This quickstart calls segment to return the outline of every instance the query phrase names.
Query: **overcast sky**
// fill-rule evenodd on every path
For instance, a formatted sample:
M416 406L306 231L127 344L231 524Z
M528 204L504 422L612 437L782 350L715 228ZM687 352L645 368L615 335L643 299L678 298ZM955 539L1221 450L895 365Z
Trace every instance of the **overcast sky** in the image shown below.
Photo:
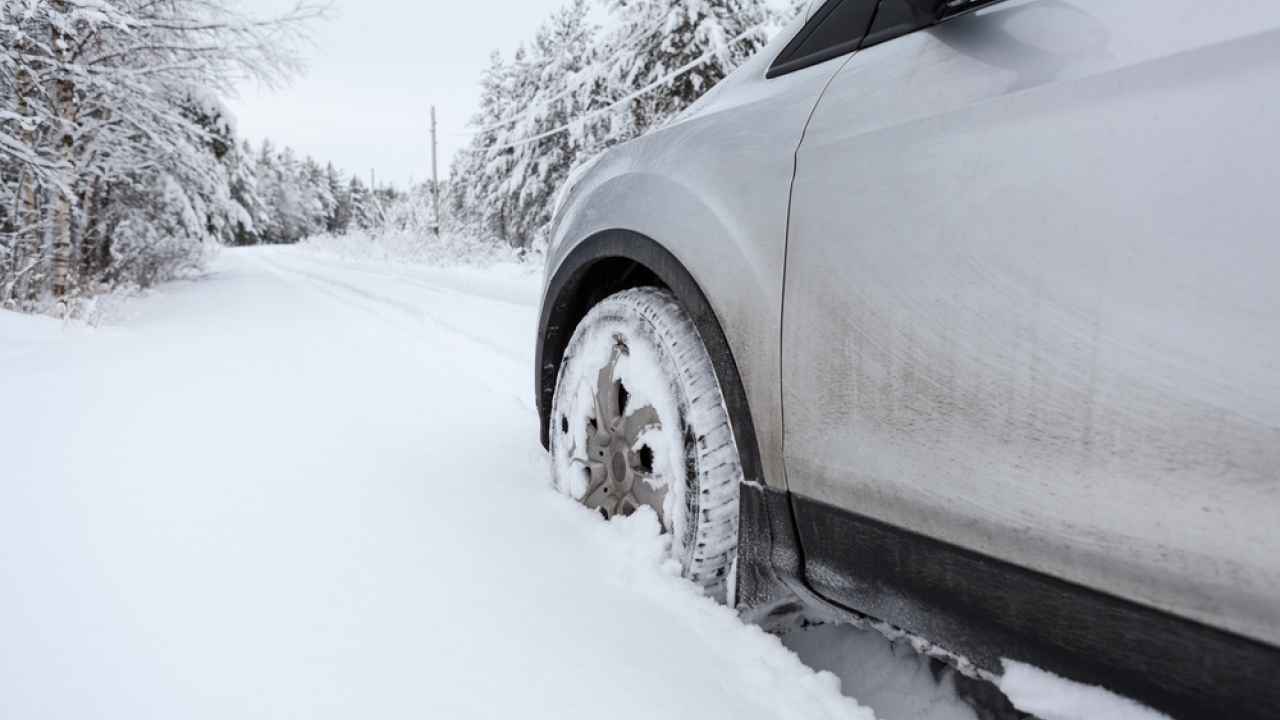
M307 74L284 90L274 93L249 85L230 103L238 118L241 134L256 143L265 137L364 177L374 168L380 183L389 180L401 185L429 177L428 109L435 103L440 125L441 177L447 175L449 157L466 142L465 123L477 105L479 80L492 50L500 50L508 57L563 0L334 0L332 18L316 24L313 33L314 47L306 49ZM254 0L243 5L264 13L291 7L293 0Z
M376 171L379 182L390 181L403 186L412 178L420 181L430 177L428 109L437 105L441 159L440 174L445 178L453 153L467 142L465 123L478 105L479 80L493 49L509 58L520 44L530 41L537 26L566 0L333 0L332 17L313 26L313 46L305 50L308 72L287 89L272 93L250 85L243 88L240 97L231 99L241 134L256 143L265 137L367 179L371 168ZM242 6L263 13L282 12L292 6L294 0L242 0ZM597 6L598 21L606 19ZM788 0L774 0L779 7Z

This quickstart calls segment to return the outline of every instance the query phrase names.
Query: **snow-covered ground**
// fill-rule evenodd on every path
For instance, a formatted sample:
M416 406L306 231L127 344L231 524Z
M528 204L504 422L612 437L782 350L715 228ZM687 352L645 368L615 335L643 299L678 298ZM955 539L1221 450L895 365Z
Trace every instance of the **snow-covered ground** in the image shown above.
M837 675L813 670L779 641L697 594L661 561L663 539L652 514L606 522L551 491L532 406L532 351L538 277L529 266L434 270L278 248L223 252L207 278L172 284L127 305L127 314L98 329L0 312L0 718L873 718L873 711L843 694ZM880 638L839 630L833 642L789 636L788 644L822 667L836 668L846 689L888 720L975 718L944 676L941 681Z

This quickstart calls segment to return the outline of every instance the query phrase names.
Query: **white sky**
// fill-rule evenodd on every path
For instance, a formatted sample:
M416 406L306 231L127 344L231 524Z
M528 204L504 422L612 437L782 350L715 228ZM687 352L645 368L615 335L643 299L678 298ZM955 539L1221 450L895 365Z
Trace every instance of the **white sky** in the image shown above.
M433 103L437 106L441 157L440 174L445 178L453 152L466 143L465 124L478 103L480 77L494 49L509 57L517 46L532 39L535 28L564 0L334 0L332 17L313 28L314 47L305 49L308 72L287 89L275 93L247 85L230 103L238 118L240 133L257 144L264 137L367 178L370 168L376 171L379 183L391 181L403 186L412 178L420 181L430 177L428 110ZM241 5L263 14L290 8L293 0L254 0Z
M451 157L467 140L465 124L478 104L480 78L492 50L500 50L507 59L564 0L333 0L332 18L313 27L314 46L305 50L308 72L287 89L274 93L249 85L230 103L238 118L240 133L257 144L265 137L365 178L375 169L379 182L390 181L404 187L411 178L421 181L430 176L428 111L433 103L438 109L441 178L446 177ZM241 6L259 13L281 12L292 6L294 0L242 0Z

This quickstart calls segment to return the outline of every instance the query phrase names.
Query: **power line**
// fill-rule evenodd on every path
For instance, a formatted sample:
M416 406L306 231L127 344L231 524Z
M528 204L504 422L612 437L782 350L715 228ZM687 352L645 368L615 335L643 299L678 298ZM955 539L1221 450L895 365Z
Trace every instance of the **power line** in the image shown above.
M586 113L563 125L527 138L509 143L477 149L463 149L468 152L485 152L505 150L535 142L565 132L573 127L595 117L602 115L625 103L630 102L691 71L715 55L715 50L707 50L702 55L663 77L615 101L609 105ZM731 45L758 31L770 26L770 21L752 27L729 40L724 44Z
M467 134L477 135L504 128L537 112L539 108L532 108L488 126L467 131ZM589 73L583 73L589 77L569 86L552 97L542 100L539 104L548 105L580 89L598 78L600 74L597 70ZM621 48L611 51L615 53L631 50L636 44L661 30L665 27L660 25L638 34L629 39Z

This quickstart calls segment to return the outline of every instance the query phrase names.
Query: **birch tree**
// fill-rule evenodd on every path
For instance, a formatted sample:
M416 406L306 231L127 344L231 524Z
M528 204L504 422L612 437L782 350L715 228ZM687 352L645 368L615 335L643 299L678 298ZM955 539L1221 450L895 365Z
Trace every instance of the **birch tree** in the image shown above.
M243 15L227 0L0 0L0 40L5 48L0 70L0 171L14 189L9 220L12 251L0 285L0 302L25 302L46 291L56 299L84 291L105 280L128 281L127 268L137 268L143 281L178 269L249 216L231 191L233 127L218 98L248 78L275 86L300 69L296 49L307 22L320 16L321 8L303 3L279 17L259 18ZM159 226L169 235L141 229L159 207L170 213Z

